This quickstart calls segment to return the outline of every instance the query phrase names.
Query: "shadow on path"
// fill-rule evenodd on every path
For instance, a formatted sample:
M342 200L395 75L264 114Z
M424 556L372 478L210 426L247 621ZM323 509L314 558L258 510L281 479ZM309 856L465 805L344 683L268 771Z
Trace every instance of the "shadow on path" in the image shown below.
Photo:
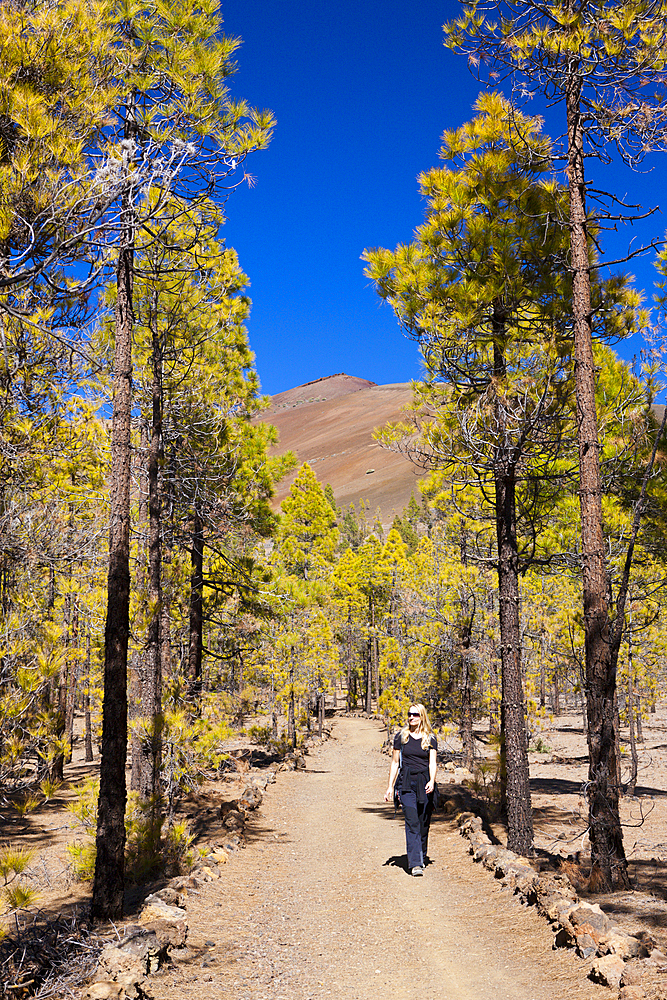
M542 778L530 778L530 784L531 792L556 795L561 794L572 794L577 795L581 793L583 782L581 781L553 778Z
M410 875L407 862L407 853L399 856L391 856L383 863L383 867L388 866L396 867L402 869L406 875Z

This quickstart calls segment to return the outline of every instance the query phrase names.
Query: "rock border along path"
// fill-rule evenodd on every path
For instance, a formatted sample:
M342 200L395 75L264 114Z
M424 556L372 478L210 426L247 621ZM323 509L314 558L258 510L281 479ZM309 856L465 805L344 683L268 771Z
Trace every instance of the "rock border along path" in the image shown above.
M142 984L143 991L160 1000L315 1000L375 1000L379 996L408 1000L420 995L451 1000L598 1000L609 997L609 991L586 980L586 969L571 951L552 951L552 935L538 914L469 860L455 824L439 812L434 818L429 849L432 860L421 879L412 879L405 869L405 847L402 818L382 802L389 760L379 752L384 737L380 725L373 720L338 718L331 739L308 754L306 771L281 772L246 826L246 848L216 869L212 878L178 900L187 909L188 945L171 953L174 960Z
M619 1000L640 1000L655 992L653 988L667 970L667 956L657 947L648 929L630 934L603 911L599 904L581 900L566 876L551 872L543 874L537 872L527 860L500 846L493 845L483 829L483 820L470 811L458 814L457 821L461 834L468 839L470 852L475 860L491 871L504 887L512 891L524 904L536 906L537 912L548 921L554 930L554 948L574 948L577 955L587 963L586 969L592 979L619 992Z

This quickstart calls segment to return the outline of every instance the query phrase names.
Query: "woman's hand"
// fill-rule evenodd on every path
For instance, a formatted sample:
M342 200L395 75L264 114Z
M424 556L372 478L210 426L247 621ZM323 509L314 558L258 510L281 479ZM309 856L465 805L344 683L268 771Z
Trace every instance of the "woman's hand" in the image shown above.
M430 794L434 791L435 781L434 779L430 779L425 786L425 790L426 794Z
M389 785L384 795L384 801L387 802L391 801L393 799L394 791L391 785Z

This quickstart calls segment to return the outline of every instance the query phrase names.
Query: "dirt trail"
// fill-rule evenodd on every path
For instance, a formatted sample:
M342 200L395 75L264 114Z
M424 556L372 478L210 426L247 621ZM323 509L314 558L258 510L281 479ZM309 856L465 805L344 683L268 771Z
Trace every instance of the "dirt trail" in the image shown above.
M381 802L388 772L388 758L378 753L382 738L377 723L359 719L338 719L333 738L307 757L308 771L280 773L249 830L248 847L225 867L220 880L202 886L201 894L188 900L190 931L188 957L149 981L152 995L163 1000L177 998L260 1000L374 1000L378 995L398 1000L419 996L465 1000L571 1000L608 997L610 992L587 981L585 964L571 953L551 951L552 937L544 921L501 888L486 871L471 863L462 839L441 813L435 815L428 849L432 860L422 879L412 879L403 868L405 847L402 819Z

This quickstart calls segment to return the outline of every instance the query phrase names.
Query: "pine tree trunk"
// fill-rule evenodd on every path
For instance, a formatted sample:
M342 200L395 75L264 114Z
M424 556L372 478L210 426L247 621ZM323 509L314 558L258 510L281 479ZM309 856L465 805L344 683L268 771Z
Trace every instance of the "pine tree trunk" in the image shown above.
M90 644L90 633L87 629L86 636L86 653L85 670L84 703L84 735L85 757L86 762L93 762L92 732L90 702L91 645Z
M493 647L489 650L488 667L490 693L489 704L489 734L497 736L500 732L500 724L499 720L500 712L500 708L496 694L499 688L498 662L497 649ZM494 597L493 592L489 589L488 600L488 613L490 617L494 617ZM492 555L492 546L489 541L489 550L488 554L490 562Z
M129 191L124 200L124 222L117 268L117 298L116 302L110 497L111 511L109 542L108 593L105 635L104 694L102 728L102 754L96 840L96 863L91 906L93 920L119 919L123 913L126 786L125 772L127 748L127 658L129 631L130 571L129 567L132 382L132 360L134 233L133 194Z
M290 656L290 688L288 708L288 725L287 727L288 739L293 749L296 748L296 734L295 711L294 684L295 662L294 664L295 652L294 647L291 647Z
M582 730L585 735L588 729L587 716L587 697L585 675L585 671L581 664L579 665L580 685L580 691L582 718L583 728Z
M508 849L526 857L533 851L533 828L522 676L519 601L519 560L517 542L515 473L508 454L501 405L496 406L497 436L494 465L495 509L497 543L500 641L502 674L501 728L505 769L504 777L508 830ZM494 346L494 369L500 385L505 375L505 361L499 345L504 329L502 307L494 306L494 330L497 336Z
M622 795L621 749L620 736L620 717L618 693L616 686L615 686L613 706L614 718L614 730L615 742L614 757L616 765L616 781L619 792L619 796Z
M78 693L80 674L80 664L78 658L72 665L71 672L70 685L68 693L66 719L65 727L67 746L68 748L65 763L71 763L73 752L75 711Z
M369 633L367 644L365 706L365 711L370 714L372 710L373 670L373 638L372 634L374 619L374 608L371 592L368 596Z
M147 422L141 418L140 429L140 442L137 465L135 473L138 484L139 501L138 505L139 513L138 550L136 563L135 590L141 595L144 607L148 609L148 584L147 575L148 553L148 469L149 434ZM129 654L129 671L128 684L129 690L128 713L130 734L129 739L131 766L130 787L131 791L139 792L141 785L142 727L134 725L142 716L142 694L144 687L145 657L142 652L135 650Z
M72 760L74 733L74 722L80 666L78 654L74 654L74 649L78 647L78 608L76 596L71 593L73 573L73 566L75 547L75 515L74 504L70 502L68 516L68 549L71 554L68 563L68 588L70 592L67 597L68 603L68 625L66 643L70 651L69 658L69 682L67 686L65 705L65 718L64 729L67 747L64 763L70 764ZM71 472L70 481L73 489L75 485L75 476Z
M320 740L322 740L323 732L323 727L325 711L325 694L322 685L321 677L319 680L318 697L318 735Z
M162 483L162 612L160 628L161 646L161 675L163 679L172 677L172 655L171 612L174 588L171 569L173 561L173 526L170 521L170 516L173 511L174 504L173 495L173 477L170 473L166 459L163 466Z
M590 273L586 211L581 100L582 81L577 60L573 55L568 71L565 91L568 135L568 160L570 255L573 278L572 290L577 434L580 472L581 544L585 648L589 763L588 800L593 884L602 891L629 887L619 812L614 705L616 679L611 660L607 574L605 562L595 390L596 375L592 344Z
M633 657L632 638L631 633L628 636L628 690L627 694L628 702L627 708L631 754L631 772L627 787L627 794L631 796L635 795L638 771L638 758L635 735L634 702L634 689L633 676L634 672Z
M203 636L203 524L198 510L196 507L193 519L191 554L191 581L189 627L189 645L188 668L191 693L198 695L201 691L201 683Z
M369 630L369 634L366 646L365 683L365 709L366 713L370 714L372 710L372 688L373 676L372 637ZM369 594L369 621L372 620L372 601Z
M471 630L467 629L463 640L466 644L461 651L461 664L462 686L460 726L459 731L465 757L465 766L471 771L474 764L474 746L471 673L470 666L470 642Z
M159 489L159 471L162 454L162 349L158 326L158 290L153 289L151 307L152 359L152 414L147 466L148 480L148 557L147 592L149 617L142 675L141 710L147 727L148 739L141 740L139 793L143 800L156 799L159 793L159 780L161 757L162 715L161 637L160 632L162 608L161 561L161 501Z
M65 627L64 642L65 654L63 667L58 677L57 698L57 709L54 727L54 734L59 738L66 738L67 728L67 717L68 693L71 682L72 662L70 653L71 637L71 623L72 595L69 591L65 596L64 609L64 621ZM54 758L50 767L49 772L51 779L57 781L64 781L64 766L67 753L58 753ZM70 563L68 588L71 586L71 565Z
M145 666L143 659L139 651L135 650L129 655L129 672L128 683L129 687L128 716L130 732L130 750L131 758L130 791L139 792L141 781L141 733L132 725L141 718L141 702L143 686L142 672Z
M459 636L461 691L461 703L459 731L465 757L465 766L472 771L474 761L473 713L472 698L472 684L470 658L470 650L472 639L472 617L467 589L461 598ZM461 564L467 567L467 537L463 531L460 547ZM441 657L438 655L438 667L439 673Z
M560 698L560 691L558 671L557 668L554 672L553 681L553 714L557 717L561 714Z
M346 677L347 689L346 707L348 713L351 712L353 706L352 691L352 662L353 658L352 647L352 636L351 609L348 603L348 621L347 644L347 673ZM356 696L353 704L356 706Z
M497 476L495 486L498 547L498 575L502 676L502 730L504 741L508 835L508 849L526 857L532 852L533 829L521 663L519 611L518 558L516 539L515 488L512 477L503 478L502 474Z

